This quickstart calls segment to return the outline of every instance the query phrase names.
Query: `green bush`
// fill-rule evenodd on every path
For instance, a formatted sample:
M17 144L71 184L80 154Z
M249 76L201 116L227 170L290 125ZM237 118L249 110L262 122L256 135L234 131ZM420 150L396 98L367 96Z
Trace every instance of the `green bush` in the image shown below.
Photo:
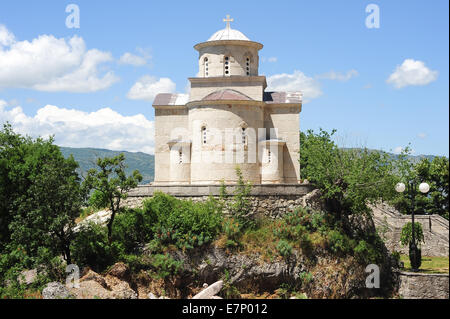
M304 285L308 284L313 281L314 278L312 274L309 272L308 272L305 271L300 273L300 279L302 283L302 285Z
M300 237L299 242L300 240L300 246L304 254L309 255L312 253L313 249L313 245L310 234L306 232L303 232Z
M220 292L220 294L223 298L228 299L238 299L242 296L241 295L238 289L232 284L231 280L231 276L228 270L226 269L225 268L224 274L222 278L223 282L223 286Z
M141 270L147 270L151 268L152 268L152 260L151 256L145 255L134 255L130 254L132 255L125 255L121 256L121 260L129 266L131 272L133 273L137 273Z
M113 241L121 242L127 254L132 253L137 253L139 248L153 239L153 231L156 221L156 215L151 211L145 211L141 209L126 209L125 211L118 214L113 225Z
M408 223L404 225L401 232L400 241L403 246L408 246L411 242L412 244L412 224L413 223L409 222ZM424 242L424 238L422 226L419 222L415 222L414 230L415 240L415 244L419 249L420 247L421 242Z
M282 257L287 258L292 255L292 246L285 240L280 240L277 245L277 250Z
M360 240L354 249L354 254L359 260L364 262L368 264L377 262L379 255L375 248L364 240Z
M349 238L344 234L337 230L330 230L327 235L328 244L328 248L334 253L337 254L346 254L350 252L352 248L351 247L351 243Z
M222 215L215 200L211 198L205 202L201 202L195 203L191 201L183 201L162 193L156 193L154 197L145 202L143 212L146 214L155 214L156 220L153 230L155 235L155 239L159 240L162 243L175 245L179 248L184 248L189 249L201 246L212 241L218 235L221 230L222 220Z
M226 246L230 248L234 248L239 246L239 239L242 234L242 231L241 226L238 221L237 221L233 218L227 218L223 220L223 224L222 227L223 231L227 237Z
M81 228L71 246L73 258L79 267L87 266L91 267L94 271L99 272L103 271L108 266L118 261L120 256L124 254L125 251L123 245L119 242L115 241L111 243L108 242L107 230L106 228L90 222L89 224Z
M158 254L153 256L151 264L154 268L156 272L157 277L163 279L174 276L180 272L183 266L183 261L178 261L174 259L168 255Z
M223 230L228 239L235 240L236 240L240 237L241 233L241 225L233 218L228 218L224 220L223 225Z
M275 223L274 230L274 235L280 239L293 240L308 240L303 235L317 231L326 232L329 228L328 222L325 214L321 212L315 212L307 208L300 207L295 210L285 215L282 220Z

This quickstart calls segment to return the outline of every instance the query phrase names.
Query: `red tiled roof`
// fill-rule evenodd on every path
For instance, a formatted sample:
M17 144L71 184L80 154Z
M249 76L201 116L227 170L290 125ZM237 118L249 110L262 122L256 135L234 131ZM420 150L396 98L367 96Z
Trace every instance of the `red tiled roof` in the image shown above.
M222 89L224 90L219 90L212 93L208 95L202 99L203 101L224 100L252 100L251 98L240 92L235 90L229 89Z
M163 93L159 93L155 98L153 102L153 105L157 106L176 105L184 105L187 101L187 95L185 94L181 94Z
M299 92L264 92L264 102L271 104L291 103L298 104L302 103L302 94Z

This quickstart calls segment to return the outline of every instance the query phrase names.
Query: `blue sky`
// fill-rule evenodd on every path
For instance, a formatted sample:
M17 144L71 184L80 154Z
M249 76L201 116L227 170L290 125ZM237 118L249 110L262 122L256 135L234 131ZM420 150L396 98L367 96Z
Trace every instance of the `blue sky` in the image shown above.
M362 146L396 152L410 143L415 154L449 155L449 33L448 0L425 1L363 1L359 0L337 1L176 1L31 1L18 0L0 2L0 122L9 121L22 133L45 136L55 134L57 144L75 147L100 147L123 150L153 152L153 111L151 99L159 89L187 93L187 78L196 76L198 55L193 46L208 39L213 33L225 26L222 20L229 13L234 20L230 26L239 30L252 40L265 44L260 53L260 74L267 75L270 88L304 90L306 100L301 115L301 130L324 128L338 130L338 141L343 146ZM66 28L66 6L72 3L78 5L80 12L80 28ZM380 28L366 28L366 6L372 3L378 5L380 12ZM140 85L142 95L131 94L132 88Z

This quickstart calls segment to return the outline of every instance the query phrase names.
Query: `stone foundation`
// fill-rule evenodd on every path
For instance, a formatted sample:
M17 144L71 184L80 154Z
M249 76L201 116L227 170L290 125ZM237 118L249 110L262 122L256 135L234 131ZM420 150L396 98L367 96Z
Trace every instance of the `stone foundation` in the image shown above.
M276 184L272 185L253 185L249 198L252 208L251 214L262 215L272 218L278 218L300 206L308 206L317 209L322 209L322 205L320 202L320 193L309 184ZM186 200L199 201L206 201L211 196L219 198L221 185L160 185L156 186L150 185L144 185L130 191L127 199L124 201L123 205L131 208L140 207L145 199L152 197L156 191L160 191L178 198ZM232 199L232 195L237 185L228 185L227 190L228 195L225 199Z

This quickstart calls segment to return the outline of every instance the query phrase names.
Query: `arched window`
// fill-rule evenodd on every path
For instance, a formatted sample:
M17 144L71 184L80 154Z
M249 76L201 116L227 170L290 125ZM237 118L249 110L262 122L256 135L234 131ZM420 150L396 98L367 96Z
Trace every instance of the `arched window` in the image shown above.
M248 55L246 58L246 75L249 76L250 76L250 67L251 59Z
M209 62L208 57L205 57L204 60L204 77L208 77L209 75Z
M231 75L230 66L231 59L230 56L225 56L224 59L224 74L225 76L229 76Z
M205 126L203 126L202 129L202 144L206 144L207 142L207 130Z

